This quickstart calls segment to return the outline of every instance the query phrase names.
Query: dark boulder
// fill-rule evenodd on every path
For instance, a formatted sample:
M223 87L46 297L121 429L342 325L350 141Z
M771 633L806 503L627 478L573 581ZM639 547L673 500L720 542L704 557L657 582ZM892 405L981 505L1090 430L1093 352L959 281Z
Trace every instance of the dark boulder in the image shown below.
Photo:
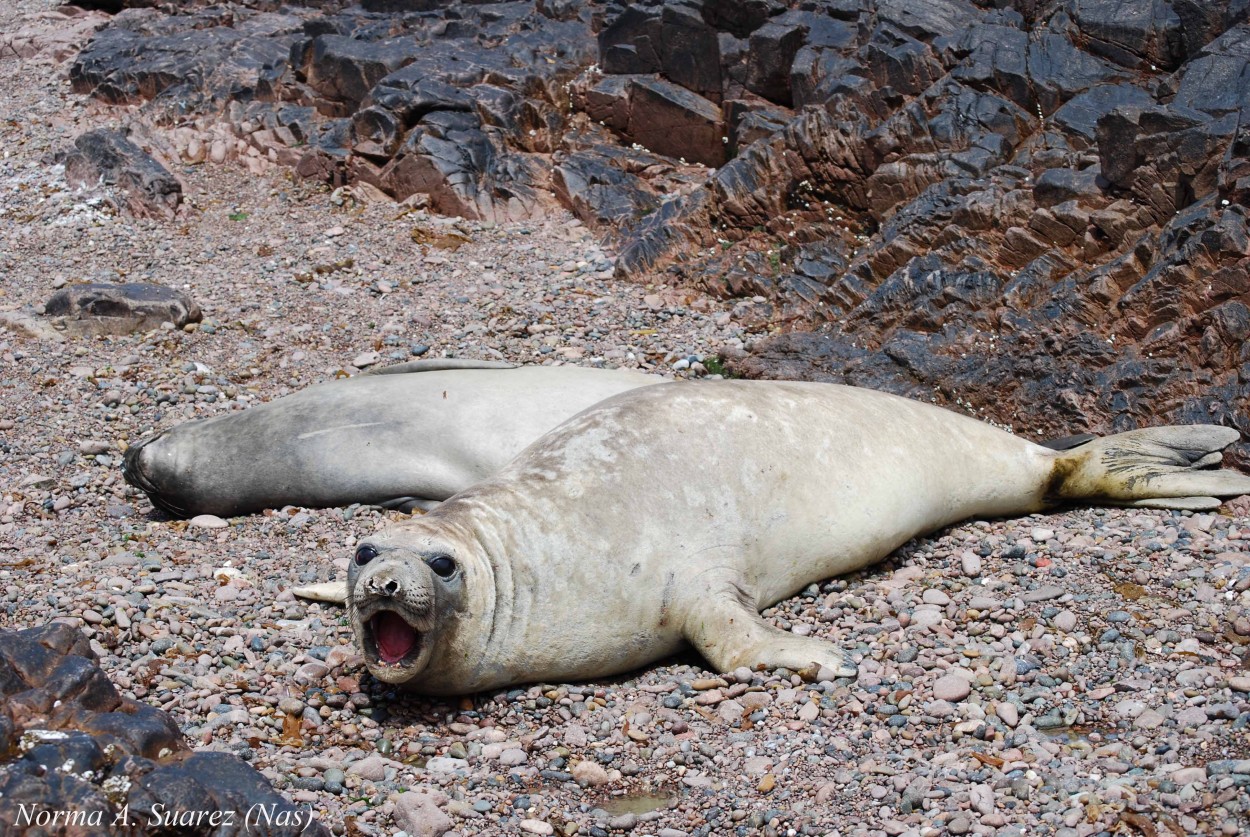
M422 47L410 39L399 38L380 41L366 41L339 35L328 34L316 37L307 51L307 64L300 68L309 86L324 98L335 103L333 115L343 116L354 112L367 97L380 80L414 61Z
M182 200L182 185L168 170L119 131L108 129L98 129L83 134L75 140L74 149L58 157L65 167L66 180L75 188L84 189L104 188L110 201L124 214L132 217L171 221L175 217Z
M659 154L717 166L725 160L727 142L721 110L717 105L677 85L649 76L604 76L599 82L579 93L578 100L589 116L621 134L626 140Z
M671 82L717 102L722 96L722 61L718 31L704 19L697 2L670 1L660 6L627 5L598 35L599 51L603 71L610 74L644 74L661 73Z
M702 14L707 23L719 30L728 32L739 38L745 38L763 25L771 17L784 11L787 7L778 0L705 0L702 4Z
M590 226L622 225L633 222L654 211L660 204L660 196L651 189L646 180L627 170L626 166L608 154L591 151L583 151L559 156L556 160L553 175L556 192L563 204L571 208L575 215Z
M1180 17L1170 3L1165 0L1126 3L1119 0L1076 0L1071 5L1072 15L1078 27L1088 40L1088 49L1126 67L1134 68L1152 65L1169 70L1175 69L1185 57L1185 44Z
M102 671L85 635L65 623L18 631L0 630L0 769L0 832L15 837L54 834L99 835L151 835L172 834L221 837L258 833L274 837L328 837L330 832L307 809L299 808L274 791L262 775L235 755L216 752L191 753L171 715L119 695Z
M164 322L171 322L177 329L189 323L198 323L202 316L199 306L184 293L168 287L146 284L107 284L90 283L70 286L55 293L44 306L45 316L57 318L72 330L90 334L122 334L157 328Z
M808 29L804 22L784 15L765 24L752 32L749 38L746 84L747 89L768 100L788 106L792 104L791 87L791 67L799 50L804 44Z
M219 6L205 9L191 9L176 17L167 17L151 9L125 11L92 39L75 60L68 71L74 91L117 105L160 99L183 111L220 108L230 100L249 99L268 89L288 65L293 44L300 39L301 22L297 16L268 12L256 12Z

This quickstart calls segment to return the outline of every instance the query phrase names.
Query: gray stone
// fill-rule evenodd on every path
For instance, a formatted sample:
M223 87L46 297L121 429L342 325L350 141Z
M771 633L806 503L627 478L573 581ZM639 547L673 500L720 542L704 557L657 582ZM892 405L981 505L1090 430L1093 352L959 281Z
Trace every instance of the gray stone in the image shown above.
M44 306L44 316L56 318L72 332L82 334L124 334L155 329L166 321L178 328L201 321L202 313L198 305L184 292L163 286L137 283L129 284L88 283L68 286L56 292Z

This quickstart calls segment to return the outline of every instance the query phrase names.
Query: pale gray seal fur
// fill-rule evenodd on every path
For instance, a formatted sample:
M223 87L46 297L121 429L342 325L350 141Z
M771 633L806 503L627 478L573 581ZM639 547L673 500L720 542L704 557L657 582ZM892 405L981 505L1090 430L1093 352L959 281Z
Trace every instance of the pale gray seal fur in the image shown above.
M664 378L635 372L574 367L515 367L504 363L464 360L429 360L382 368L378 372L323 384L236 413L184 423L132 446L125 455L124 472L127 481L146 492L154 505L175 516L205 514L232 516L285 506L326 507L355 503L427 507L492 474L534 440L577 412L601 400L627 390L663 382Z
M976 420L924 403L863 389L818 383L713 381L639 389L597 404L538 441L496 475L418 517L363 539L349 567L347 605L352 626L374 677L430 694L465 693L525 682L597 678L635 669L691 644L721 673L745 665L850 675L855 668L834 644L776 629L758 612L812 583L874 563L914 537L967 518L1020 515L1068 504L1122 504L1190 508L1214 508L1218 497L1250 493L1250 477L1226 470L1207 470L1239 433L1217 426L1162 427L1117 434L1059 453Z

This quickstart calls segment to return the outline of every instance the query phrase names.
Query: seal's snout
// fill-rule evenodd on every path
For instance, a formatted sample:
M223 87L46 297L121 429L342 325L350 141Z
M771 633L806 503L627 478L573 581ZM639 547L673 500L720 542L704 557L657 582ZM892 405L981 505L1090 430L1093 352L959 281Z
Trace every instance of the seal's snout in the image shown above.
M396 573L382 571L372 575L365 581L365 589L371 594L379 597L394 598L400 595L404 588Z

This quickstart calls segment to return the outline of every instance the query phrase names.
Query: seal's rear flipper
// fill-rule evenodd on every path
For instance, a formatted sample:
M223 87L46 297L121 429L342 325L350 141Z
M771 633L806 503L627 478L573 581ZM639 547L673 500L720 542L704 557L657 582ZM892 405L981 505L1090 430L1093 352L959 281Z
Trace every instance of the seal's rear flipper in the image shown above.
M1094 440L1056 457L1045 499L1048 506L1069 503L1098 503L1144 507L1201 510L1219 507L1221 498L1250 494L1250 476L1226 469L1212 470L1222 459L1222 450L1240 439L1240 434L1235 429L1212 425L1150 427Z
M303 587L291 589L292 594L297 597L313 601L323 602L342 605L346 603L347 595L347 585L345 581L335 581L315 584Z
M1056 438L1039 442L1040 445L1057 451L1067 451L1095 440L1099 437L1094 434L1085 433L1069 436Z
M409 514L422 513L427 512L440 505L442 501L430 499L405 496L376 504L382 508Z

